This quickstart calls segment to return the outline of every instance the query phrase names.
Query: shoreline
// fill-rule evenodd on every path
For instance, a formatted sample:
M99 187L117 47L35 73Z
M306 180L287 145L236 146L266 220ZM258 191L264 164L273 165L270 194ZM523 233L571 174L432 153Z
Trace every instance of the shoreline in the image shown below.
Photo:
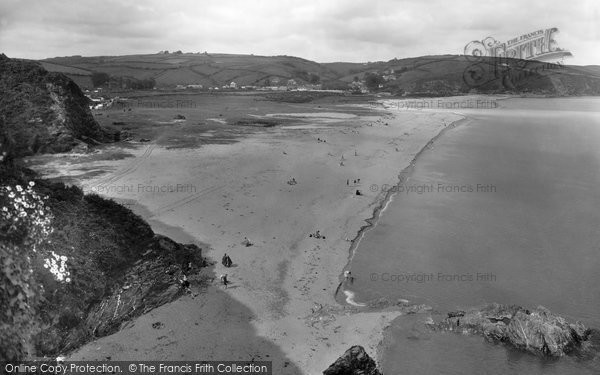
M397 179L431 143L465 117L452 112L398 112L385 109L320 127L295 129L275 128L228 145L209 145L196 149L167 150L157 146L149 156L142 147L134 152L135 158L110 161L109 173L80 182L109 181L113 183L140 182L156 184L163 182L190 182L198 186L199 193L189 198L170 195L129 194L110 191L109 199L132 199L151 215L144 218L153 224L158 222L208 246L205 256L217 263L205 270L206 279L213 281L194 298L185 296L132 321L116 334L98 339L72 354L73 359L179 358L200 359L245 359L251 352L254 359L273 360L274 372L285 374L317 374L324 370L352 345L361 344L378 362L377 349L385 329L402 312L395 308L364 309L340 304L333 292L357 245L369 222L379 215L393 195L392 191L376 194L366 189L372 184L393 186L402 182ZM222 272L229 272L233 285L225 290L213 280ZM218 262L224 250L231 255L237 266L226 270ZM150 327L156 320L164 322L167 336ZM242 248L239 243L246 233L255 246ZM364 184L345 186L352 176L361 177ZM315 229L320 229L327 239L308 238ZM298 186L284 184L291 174L298 178ZM363 197L356 196L353 191L366 186ZM398 174L397 163L408 165ZM317 136L327 138L327 143L317 142ZM354 239L349 249L347 242L351 235ZM346 163L338 165L340 155ZM168 168L175 163L181 168Z
M365 220L368 223L361 227L356 235L351 241L351 245L348 250L349 254L347 263L342 270L339 278L343 278L343 274L351 264L353 257L366 233L377 225L381 215L392 201L397 189L403 182L408 181L421 155L425 152L441 137L448 131L472 120L466 115L460 114L463 118L454 121L447 125L423 147L419 151L405 168L400 171L397 183L390 188L382 199L376 204L371 217ZM339 290L347 291L343 289L343 280L336 289L335 297L338 301ZM353 300L354 303L349 304L356 306L367 306L366 302L357 302ZM338 303L343 305L343 301ZM348 304L348 295L346 301ZM351 294L353 299L354 293Z

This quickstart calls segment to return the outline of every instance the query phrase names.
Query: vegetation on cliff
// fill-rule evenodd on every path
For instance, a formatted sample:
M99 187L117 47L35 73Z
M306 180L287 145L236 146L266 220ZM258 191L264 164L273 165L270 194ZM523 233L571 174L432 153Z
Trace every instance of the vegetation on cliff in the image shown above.
M3 178L0 188L0 305L0 359L18 359L33 355L53 355L76 348L90 339L114 333L122 323L152 308L173 300L182 293L179 282L184 272L192 272L203 265L200 248L194 245L181 245L163 236L155 235L147 223L123 206L95 195L84 195L80 189L38 179L30 171L1 163L0 172Z
M3 120L0 128L0 132L12 148L15 157L41 153L69 151L77 145L98 143L112 140L113 136L101 128L94 119L88 107L88 99L74 82L61 73L53 73L46 71L39 63L11 59L0 53L0 116Z

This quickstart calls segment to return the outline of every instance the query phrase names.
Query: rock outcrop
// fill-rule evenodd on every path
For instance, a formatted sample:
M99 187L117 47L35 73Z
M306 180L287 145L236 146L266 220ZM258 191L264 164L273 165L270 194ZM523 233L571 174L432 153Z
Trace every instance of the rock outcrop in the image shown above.
M113 136L103 130L93 117L88 107L89 101L73 81L61 73L53 73L46 71L39 63L11 59L0 53L0 137L7 139L10 144L12 158L39 153L67 152L78 146L91 145L112 140Z
M352 346L339 358L323 372L323 375L382 375L377 368L375 362L366 352L362 346Z
M560 316L554 314L540 306L530 311L519 306L512 305L490 304L482 308L449 313L447 318L438 323L432 323L431 327L437 330L444 330L470 334L480 334L490 341L504 343L533 354L548 357L558 357L566 355L576 355L580 357L592 357L600 353L600 331L586 328L581 322L570 323Z
M95 338L109 335L119 331L123 324L155 308L172 301L184 294L185 290L181 287L180 282L184 274L190 275L196 273L204 263L200 247L192 244L181 244L161 235L155 235L146 250L130 268L123 270L123 274L111 291L97 302L91 305L85 317L81 319L80 323L67 329L59 324L51 324L36 336L38 354L53 355L70 351Z
M86 194L79 188L37 178L34 172L19 166L17 159L14 163L0 162L0 207L10 206L12 197L6 193L8 186L17 191L24 186L29 187L23 198L35 203L49 219L37 225L34 220L18 226L6 215L0 215L0 260L9 266L0 269L0 361L65 354L89 341L118 331L124 323L152 309L172 301L186 292L191 292L190 285L195 289L205 281L199 274L201 267L205 266L201 248L193 244L180 244L164 236L155 234L149 224L129 209L111 200L92 194ZM33 192L44 199L32 200ZM34 248L31 239L41 239Z

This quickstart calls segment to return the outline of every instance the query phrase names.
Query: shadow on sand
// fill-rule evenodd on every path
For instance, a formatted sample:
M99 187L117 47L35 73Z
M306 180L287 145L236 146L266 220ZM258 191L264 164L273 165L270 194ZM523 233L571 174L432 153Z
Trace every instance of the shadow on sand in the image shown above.
M201 274L205 280L216 280L214 283L192 284L193 295L183 295L175 301L157 308L129 322L122 330L114 334L89 343L70 355L68 360L136 360L239 361L271 361L273 365L273 374L302 374L299 368L291 362L275 343L258 335L252 323L257 317L249 308L232 298L222 286L217 284L218 278L213 265L202 270ZM194 243L205 250L209 246L199 243L181 229L169 226L154 220L148 220L155 232L169 237L176 241L184 243ZM143 217L152 217L143 207L129 202L128 207ZM240 287L233 284L229 289Z

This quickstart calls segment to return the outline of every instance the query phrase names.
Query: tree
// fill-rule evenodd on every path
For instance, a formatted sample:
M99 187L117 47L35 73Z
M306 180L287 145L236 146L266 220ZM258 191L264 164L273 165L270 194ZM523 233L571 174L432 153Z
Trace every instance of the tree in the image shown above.
M309 73L309 77L308 82L312 84L318 84L320 82L320 78L317 74L311 73Z
M99 87L103 85L109 81L110 77L107 73L103 72L93 72L91 76L92 83L94 87Z
M349 88L348 84L345 82L338 80L332 80L328 81L324 81L322 84L322 89L325 90L348 90Z
M382 76L377 73L366 73L365 76L365 83L368 89L372 91L375 91L379 89L379 85L386 81L382 78Z

